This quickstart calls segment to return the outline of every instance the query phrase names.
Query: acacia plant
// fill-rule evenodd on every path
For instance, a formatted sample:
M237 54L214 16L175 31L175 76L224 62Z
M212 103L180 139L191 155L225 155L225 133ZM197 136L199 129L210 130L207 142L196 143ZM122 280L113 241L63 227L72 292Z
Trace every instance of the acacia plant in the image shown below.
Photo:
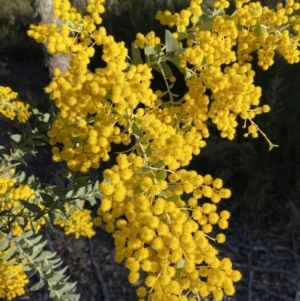
M44 89L54 103L50 114L43 114L33 109L32 126L28 122L21 135L11 135L12 150L1 148L2 159L1 164L0 253L0 297L11 299L24 293L23 287L35 272L40 280L31 289L38 289L47 283L52 300L79 300L74 284L68 282L63 269L58 269L61 261L44 248L44 244L36 234L45 222L63 227L66 233L74 233L76 237L94 235L94 228L104 223L106 231L112 234L115 241L115 260L124 263L129 270L129 281L134 284L143 276L143 285L136 290L140 301L151 300L198 300L211 294L216 301L235 293L234 282L241 280L241 272L234 270L229 258L220 258L214 244L225 243L225 235L219 231L227 228L230 214L227 210L219 211L218 202L231 196L230 190L224 187L221 179L186 169L194 155L199 155L209 136L211 125L215 125L222 137L233 141L239 121L246 129L245 136L257 137L260 133L267 141L271 150L274 146L253 120L256 115L269 112L270 106L260 104L261 88L254 85L253 56L257 52L258 64L266 71L274 62L274 54L277 50L290 64L299 62L300 17L293 14L300 6L292 0L288 0L285 8L279 3L275 11L263 6L258 2L215 0L213 11L201 4L201 0L192 0L187 8L177 13L159 11L156 16L162 25L168 25L163 42L152 31L145 35L138 33L129 53L122 42L116 42L101 25L101 15L104 11L103 0L88 0L87 15L83 16L65 0L54 0L54 13L63 23L31 25L28 34L38 42L46 43L49 54L71 53L70 69L62 73L55 68L52 82ZM49 142L52 148L54 162L66 162L68 169L53 177L55 184L42 185L33 177L28 177L14 169L25 153L34 153L38 146ZM88 179L91 169L99 169L102 163L111 160L111 144L124 144L128 149L116 156L116 164L104 171L101 183ZM9 101L12 97L8 88L1 88L2 113L12 118L22 110ZM92 72L88 67L96 45L102 47L102 59L107 65ZM165 89L153 91L151 83L156 76L163 81ZM84 207L86 201L97 208L97 217L92 218L91 212ZM182 94L173 93L175 85L182 85ZM236 10L231 14L225 13L230 4ZM29 116L23 113L20 122Z

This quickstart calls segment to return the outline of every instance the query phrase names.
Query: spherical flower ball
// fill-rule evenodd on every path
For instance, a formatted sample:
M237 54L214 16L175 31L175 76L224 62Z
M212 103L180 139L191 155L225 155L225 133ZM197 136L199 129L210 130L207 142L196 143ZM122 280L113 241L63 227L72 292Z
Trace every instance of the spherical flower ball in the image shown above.
M139 297L145 297L147 293L147 291L145 287L139 287L136 292Z
M193 219L197 221L201 219L202 217L202 208L198 206L196 207L195 207L192 213L192 215Z
M211 185L213 181L213 179L211 175L208 174L203 177L204 182L202 182L206 185Z
M228 258L223 258L220 262L220 267L225 271L230 271L232 268L232 263L230 259Z
M232 271L231 271L230 275L230 279L235 282L240 281L242 277L242 275L238 270L234 270Z
M154 276L148 276L145 281L145 284L149 287L153 287L156 281L156 277Z
M209 186L204 186L202 190L203 195L208 198L212 198L211 197L213 193L213 189Z
M218 234L216 236L216 241L221 244L222 243L224 243L226 239L226 236L222 233Z
M230 212L226 210L224 210L220 212L220 217L224 219L229 219L230 217Z
M219 218L218 214L214 212L210 212L208 218L209 223L213 225L217 223L219 219Z
M217 178L218 179L213 180L212 185L215 189L219 189L222 188L223 184L223 181L221 179Z
M213 292L213 297L215 301L221 301L223 298L224 294L221 288L216 288Z
M149 272L151 270L152 266L151 261L150 261L146 259L147 260L143 260L141 263L141 269L146 272Z
M116 186L115 184L115 192L113 194L113 200L117 202L121 202L124 201L125 197L126 197L127 191L124 185L120 183L119 182Z
M218 191L218 192L221 198L230 198L231 194L231 191L228 189L223 188Z
M163 241L161 237L156 237L158 238L154 238L151 243L151 244L155 249L156 250L161 250L164 246L164 245Z
M219 203L221 199L220 195L218 193L214 192L213 192L210 198L211 199L213 203Z
M212 225L210 224L204 224L202 227L202 231L207 234L208 232L209 234L212 230Z
M99 189L104 195L108 195L106 196L112 195L115 190L114 186L111 184L107 182L103 182L99 185Z
M221 229L227 229L228 227L228 221L226 219L222 218L220 220L219 218L218 225Z
M212 204L208 203L204 203L202 206L202 213L207 214L209 214L212 210Z
M140 276L138 272L130 272L128 276L128 278L129 282L133 284L134 283L136 283L139 279Z

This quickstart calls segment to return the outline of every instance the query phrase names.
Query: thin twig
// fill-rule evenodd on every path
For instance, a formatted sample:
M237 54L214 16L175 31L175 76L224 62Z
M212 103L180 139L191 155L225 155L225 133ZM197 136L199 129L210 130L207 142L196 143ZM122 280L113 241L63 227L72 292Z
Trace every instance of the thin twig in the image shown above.
M255 271L254 270L256 269L252 270L251 256L252 258L252 252L249 253L251 254L247 253L248 261L249 276L248 287L248 301L252 301L252 283L253 275Z
M295 301L294 299L286 297L282 294L279 294L275 292L268 290L262 287L263 286L258 284L256 285L254 284L260 291L266 293L271 296L274 296L281 300L290 301Z
M104 298L104 301L110 301L110 298L105 284L102 276L99 269L98 265L95 260L94 258L93 251L93 244L92 239L89 239L89 251L92 264L93 267L95 272L96 277L101 287Z
M292 234L292 239L293 245L294 255L296 263L297 271L297 279L299 280L300 275L299 270L299 264L296 248L295 238L293 232ZM295 297L295 300L298 300L299 285L299 281L297 281L297 293Z
M270 268L266 267L257 267L259 266L255 267L255 270L260 271L265 271L277 273L284 274L287 276L292 277L296 277L296 275L281 269ZM248 268L248 265L243 264L235 263L235 267L236 265L239 269L241 267Z

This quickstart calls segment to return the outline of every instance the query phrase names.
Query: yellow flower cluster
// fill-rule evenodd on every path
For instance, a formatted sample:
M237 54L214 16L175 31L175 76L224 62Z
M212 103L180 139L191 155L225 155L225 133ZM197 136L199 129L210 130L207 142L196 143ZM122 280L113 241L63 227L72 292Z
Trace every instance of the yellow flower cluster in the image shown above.
M1 257L5 256L5 252L0 252L0 294L0 298L4 298L7 300L11 300L17 297L25 294L24 287L29 281L25 272L24 272L22 264L12 265L7 261L1 260Z
M55 23L51 23L50 26L40 22L39 26L34 25L30 25L30 30L28 31L28 35L33 38L40 43L45 43L48 39L47 49L50 54L57 54L61 52L68 53L73 43L73 38L69 37L70 32L67 25L63 24L61 27L61 33L58 33L58 25Z
M202 2L202 0L191 0L190 2L190 6L183 10L179 13L175 13L173 14L169 11L168 10L164 12L160 11L158 11L156 15L156 19L159 20L162 25L168 25L169 27L173 27L174 25L178 26L180 31L182 32L186 31L187 27L189 26L190 22L194 24L197 20L202 14L202 10L200 5Z
M258 50L258 65L267 70L270 66L274 64L274 55L276 49L286 59L288 63L295 63L299 62L299 57L300 53L297 47L297 43L300 37L299 31L300 25L300 19L296 16L291 16L292 13L300 9L300 5L292 0L287 2L287 6L285 7L281 4L276 5L278 10L274 11L267 7L262 7L260 2L253 2L247 5L241 6L240 1L238 5L239 8L233 16L232 19L237 25L241 26L241 31L238 38L238 48L237 52L239 64L242 64L246 61L250 61L254 58L249 54L257 50ZM293 38L290 37L288 29L283 30L279 27L288 24L291 26L296 33ZM254 28L256 30L250 30Z
M113 233L116 246L116 261L124 261L130 271L129 280L133 283L138 282L140 269L147 273L144 287L138 289L139 300L188 300L189 293L196 298L205 297L212 293L215 300L222 300L223 294L230 295L234 293L233 282L240 280L241 274L233 269L229 259L219 259L215 248L210 243L210 239L222 244L226 240L223 233L210 237L214 225L226 230L230 213L225 210L218 213L217 204L221 199L230 197L230 190L223 188L222 180L180 169L189 164L193 155L199 154L209 134L207 123L211 119L224 138L234 139L238 117L249 123L247 136L257 137L260 130L252 120L256 115L269 112L269 106L260 106L261 89L254 85L254 72L250 63L254 50L258 55L258 64L265 70L273 64L273 56L276 49L291 63L299 61L299 52L296 45L300 38L300 18L290 15L300 7L290 0L285 8L279 5L275 12L257 2L246 4L248 0L236 0L237 11L229 17L220 10L229 6L228 0L216 0L213 5L221 11L202 18L201 0L191 0L188 8L173 14L169 11L157 13L156 18L164 25L177 26L172 45L177 51L160 54L155 68L161 67L167 90L153 92L150 87L152 76L152 63L132 65L128 59L128 52L123 42L117 43L112 36L107 35L105 28L97 25L101 23L100 13L104 13L103 0L89 0L87 10L90 14L83 17L64 0L54 0L55 14L63 21L62 25L39 25L30 29L29 34L39 42L47 42L50 53L71 52L71 68L62 74L55 69L53 80L45 90L54 102L60 112L48 133L53 150L53 160L57 162L66 161L69 169L86 173L91 168L99 169L100 161L108 161L112 143L128 145L134 143L128 156L123 154L117 157L117 164L103 172L104 180L98 187L103 195L97 217L92 221L89 211L76 209L70 205L65 205L70 219L60 219L56 223L65 228L66 233L75 233L76 237L94 235L92 226L105 222L107 232ZM170 61L178 65L186 76L187 91L180 100L171 90L177 78L171 75L165 76L167 69L162 67ZM145 35L137 34L135 43L139 48L154 47L161 43L153 31ZM94 51L94 44L101 46L103 50L102 59L106 65L91 72L87 68ZM278 28L289 21L296 34L292 39L287 29Z
M0 114L4 115L5 117L10 119L13 120L16 118L19 122L23 123L27 121L30 116L29 108L29 104L26 104L18 100L16 100L17 96L17 93L12 91L9 87L0 86Z
M181 166L186 166L190 163L193 154L196 155L200 153L200 148L204 147L207 143L202 139L202 135L193 127L188 131L185 132L180 126L180 120L185 117L180 108L178 107L170 107L162 109L138 109L137 114L136 121L150 141L149 146L153 152L149 158L150 163L155 163L161 160L172 170L176 170Z
M156 38L154 31L150 31L145 37L143 34L139 33L136 35L136 39L134 42L138 47L142 49L146 46L150 47L154 47L159 44L160 44L160 40L157 36Z
M218 260L216 249L210 245L208 234L212 232L213 225L217 225L222 229L226 229L228 225L229 212L225 210L218 214L216 205L221 199L230 197L230 190L223 188L222 179L214 179L209 175L202 177L195 172L182 169L168 175L168 182L164 179L157 180L157 174L150 172L139 173L144 161L139 157L132 153L128 156L122 154L117 157L117 165L104 171L105 181L101 183L99 188L103 195L98 214L106 224L106 230L113 233L116 249L116 261L120 262L124 260L126 267L130 270L129 281L135 284L139 279L139 271L142 270L147 273L144 287L139 288L137 292L142 301L147 294L151 300L182 300L183 296L189 292L196 296L206 297L212 291L215 300L221 300L224 293L231 296L234 292L233 282L239 280L241 276L239 272L232 269L232 265L229 259ZM217 234L216 242L222 243L226 240L224 234ZM204 202L199 206L199 199L204 198L211 199L212 203ZM207 278L207 283L199 279Z
M22 211L22 215L30 212L26 209L21 205L20 200L31 202L35 200L36 196L34 190L27 185L18 184L16 177L14 179L15 169L11 169L5 173L1 173L0 180L0 212L6 210L10 210L12 214L17 215ZM33 231L38 231L45 222L46 221L42 218L37 221L33 221L22 228L22 224L21 226L20 223L24 223L24 219L22 217L18 217L18 222L13 222L12 227L12 236L19 236L26 230L32 229L34 227ZM1 222L6 223L4 217L1 217Z
M122 134L120 128L127 125L126 117L127 111L136 108L140 102L150 108L154 106L157 97L150 88L151 69L146 65L131 66L126 73L121 70L126 68L124 64L126 53L123 43L117 43L113 42L104 45L103 56L108 65L105 69L98 69L95 74L88 72L75 77L73 73L67 71L63 77L56 77L47 89L53 98L57 97L56 105L60 108L61 112L48 133L52 145L63 142L64 148L60 151L57 147L53 148L53 160L58 162L66 159L69 169L87 172L90 167L95 168L99 167L100 160L109 161L110 143L118 143L129 144L131 140L130 135ZM89 118L92 114L94 117Z
M54 225L57 225L64 229L65 235L74 234L76 239L83 237L87 237L89 238L95 235L95 231L93 229L93 224L91 216L91 211L86 209L80 209L73 205L71 206L67 202L64 206L66 211L66 215L54 221ZM82 206L84 203L82 200Z

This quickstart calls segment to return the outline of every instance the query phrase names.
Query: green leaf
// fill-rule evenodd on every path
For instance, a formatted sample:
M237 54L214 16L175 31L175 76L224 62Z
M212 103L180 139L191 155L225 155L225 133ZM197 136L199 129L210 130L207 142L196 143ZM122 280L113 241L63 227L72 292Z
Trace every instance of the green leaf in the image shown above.
M171 69L166 62L161 62L160 65L166 78L171 78L169 77L173 76L172 70Z
M143 133L134 121L132 125L132 130L134 134L141 138L143 137Z
M86 186L83 186L79 188L76 192L75 198L76 196L77 198L80 197L86 193Z
M156 51L155 48L151 47L146 47L144 48L145 54L150 55L156 55Z
M74 190L69 190L66 195L66 198L72 198L74 194Z
M160 160L154 164L153 163L153 167L159 169L163 167L164 167L165 164L164 163L162 160Z
M76 178L73 182L74 187L77 189L84 186L85 187L87 185L90 178L90 176L85 176L77 178Z
M205 5L201 5L202 11L203 11L203 15L206 15L210 17L213 15L213 11L207 6Z
M175 274L172 278L172 280L175 280L181 278L182 274L182 268L177 268Z
M262 28L259 22L257 22L254 27L254 32L257 36L261 36L262 34Z
M44 203L45 201L46 205L47 203L53 204L54 200L52 196L48 194L44 193L41 192L40 195L42 198ZM46 206L48 207L49 206L45 205Z
M148 158L149 157L152 155L152 150L150 145L148 145L148 146L145 151L145 152Z
M29 279L37 273L37 270L35 269L30 268L30 270L25 272L27 273L26 274ZM29 267L28 264L27 267Z
M187 80L190 76L191 78L192 73L191 75L191 71L190 73L187 69L185 72L185 80Z
M145 136L139 141L144 145L148 143L148 141L149 135Z
M132 42L131 48L132 58L134 65L143 64L143 63L140 52L139 48L133 43Z
M26 176L25 172L23 171L16 177L18 178L18 182L21 183L25 180Z
M0 154L4 154L8 156L9 156L9 151L5 148L2 146L0 146Z
M45 284L44 280L41 279L39 282L30 287L31 292L32 291L36 291L42 288Z
M10 136L10 139L17 143L19 143L21 140L22 136L19 134L14 134Z
M27 166L27 164L25 160L21 157L15 156L13 156L13 159L17 161L21 162L16 164L19 165L21 164L19 163L21 163L22 164L26 166Z
M157 54L161 54L162 53L161 50L161 45L159 44L158 43L155 47L156 52Z
M8 250L8 251L2 259L5 261L9 261L10 260L16 255L17 255L16 251L15 253L16 249L12 244Z
M182 257L181 259L177 264L177 268L179 268L179 269L184 267L185 265L185 261Z
M167 174L165 170L161 170L161 171L157 173L156 178L158 180L164 180L166 178Z
M63 295L61 299L63 301L78 301L80 297L80 295L76 294L65 294L67 295Z
M224 15L225 14L225 10L223 9L219 9L215 8L213 12L212 17L214 17L220 15Z
M50 298L54 298L57 294L56 290L50 289L50 293L49 294Z
M44 208L42 211L41 209L41 212L36 215L33 220L33 221L37 221L44 216L47 212Z
M285 24L281 26L275 26L275 31L277 31L281 32L286 29L290 26L290 23L286 23L288 24Z
M41 208L36 205L37 204L29 203L28 201L20 200L20 203L27 209L31 212L39 214L41 212Z
M200 25L200 29L204 31L210 31L212 28L212 23L209 21L206 22Z
M180 202L180 196L178 195L174 195L169 197L165 200L167 201L174 202L176 204L179 200Z
M165 39L166 49L166 53L175 52L178 48L178 44L177 40L169 30L165 30Z
M180 58L177 56L175 56L170 59L170 60L178 69L182 74L185 74L186 71L184 70L186 69L179 66Z
M31 244L36 246L37 247L36 245L41 241L42 237L42 235L40 235L36 237L29 240L29 241Z
M32 140L32 144L35 146L44 146L45 144L45 142L38 140Z
M134 194L136 195L144 192L143 191L140 187L141 186L136 186L133 190Z
M152 170L150 167L144 167L140 169L135 173L144 173L148 172Z
M65 188L65 184L64 184L63 180L56 175L54 175L54 180L57 186L63 189Z
M177 40L182 40L187 38L189 34L185 32L179 32L178 35Z

